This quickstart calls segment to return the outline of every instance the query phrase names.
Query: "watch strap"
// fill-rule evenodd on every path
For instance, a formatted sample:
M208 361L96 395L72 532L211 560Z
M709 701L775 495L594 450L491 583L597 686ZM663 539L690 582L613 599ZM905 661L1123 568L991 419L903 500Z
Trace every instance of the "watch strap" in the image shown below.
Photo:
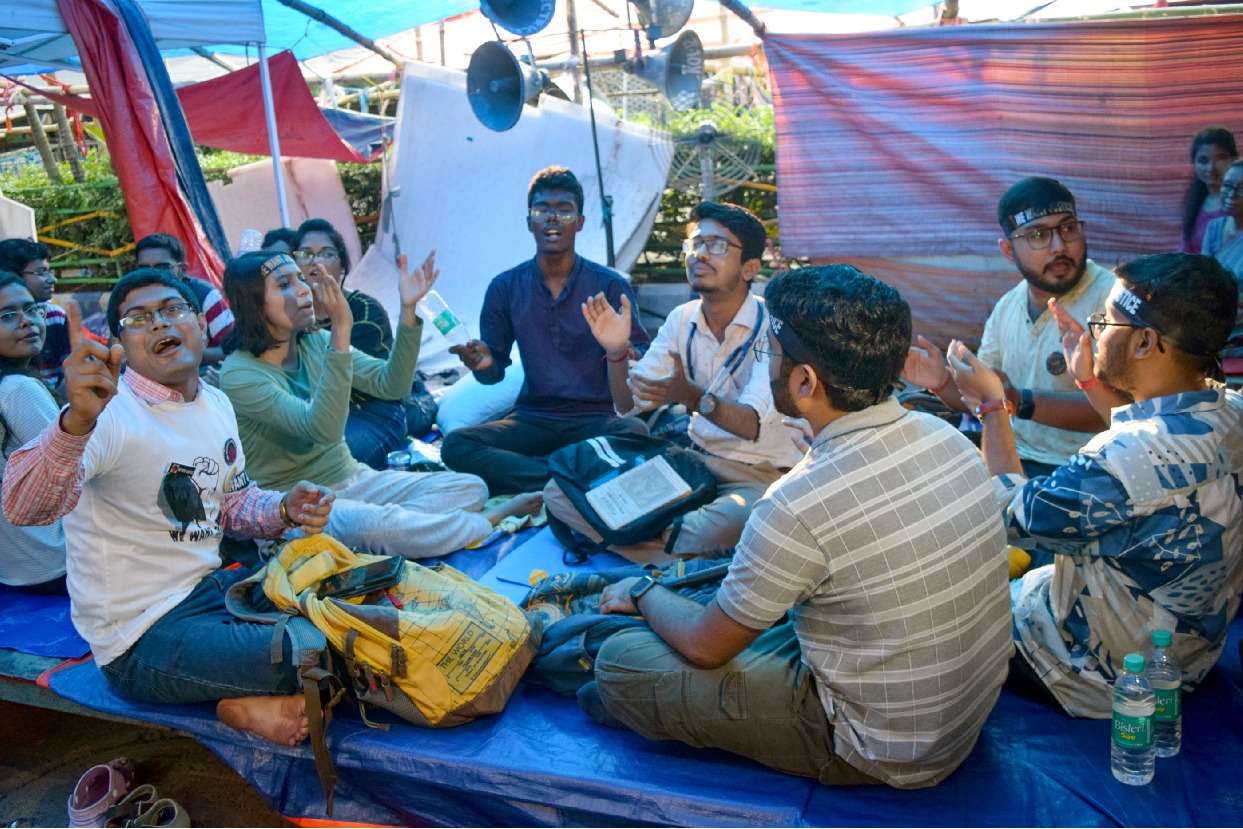
M1034 399L1032 390L1028 388L1021 389L1020 403L1014 414L1017 419L1030 420L1034 413Z
M1013 416L1013 408L1011 403L1007 399L1003 398L998 400L984 402L975 408L974 413L977 420L982 420L983 416L992 412L1004 409L1008 415Z
M640 578L632 587L629 592L631 602L638 610L638 600L655 586L659 583L651 575Z

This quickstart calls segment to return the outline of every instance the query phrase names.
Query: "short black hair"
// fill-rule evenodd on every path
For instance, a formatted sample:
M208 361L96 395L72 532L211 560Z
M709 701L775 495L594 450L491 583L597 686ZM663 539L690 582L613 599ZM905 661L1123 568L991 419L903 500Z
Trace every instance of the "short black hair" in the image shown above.
M734 205L714 202L701 202L690 212L690 223L695 224L708 219L716 221L735 235L741 244L741 254L743 263L752 259L761 259L767 245L768 237L762 221L753 213L745 208Z
M1057 180L1045 177L1029 177L1014 184L1005 192L999 201L997 209L997 219L1007 238L1020 226L1030 221L1014 221L1014 217L1021 212L1034 210L1038 213L1033 219L1045 214L1040 213L1041 208L1047 210L1069 204L1070 212L1075 213L1075 200L1073 194ZM1050 212L1066 212L1059 209Z
M12 272L21 275L28 264L34 261L51 259L50 248L44 243L24 238L10 238L0 241L0 270Z
M189 284L168 271L155 268L139 268L124 275L112 288L106 311L106 318L109 329L114 337L120 337L120 309L129 293L141 288L156 284L162 285L175 289L198 315L202 310L199 302Z
M276 244L286 244L292 251L297 245L298 235L298 231L292 228L280 227L268 231L263 237L261 244L261 248L265 250L272 250Z
M186 263L186 250L184 244L176 237L169 234L155 233L144 237L135 244L134 249L135 258L144 250L151 249L166 249L176 263Z
M1219 375L1217 354L1225 345L1235 325L1239 293L1233 274L1214 258L1198 254L1162 253L1142 256L1118 266L1115 271L1118 280L1133 293L1142 299L1162 321L1157 333L1191 360L1195 368L1213 376Z
M574 197L579 215L583 214L584 202L584 193L581 185L573 172L564 166L549 166L537 172L530 182L528 189L528 209L533 205L535 194L540 191L563 190L570 192Z
M322 233L328 236L338 252L343 277L349 272L351 264L348 251L342 236L332 224L323 218L311 218L304 221L296 231L296 238L291 249L299 248L305 235L314 232Z
M289 256L283 252L261 250L246 253L233 259L227 264L223 278L223 289L226 300L234 315L234 325L223 345L223 349L227 354L240 349L257 357L280 343L268 330L265 308L266 294L266 277L262 270L262 265L274 256Z
M901 375L911 341L912 322L910 309L897 290L845 263L794 269L771 280L764 294L774 324L790 326L815 361L814 367L833 407L841 411L858 411L886 400Z

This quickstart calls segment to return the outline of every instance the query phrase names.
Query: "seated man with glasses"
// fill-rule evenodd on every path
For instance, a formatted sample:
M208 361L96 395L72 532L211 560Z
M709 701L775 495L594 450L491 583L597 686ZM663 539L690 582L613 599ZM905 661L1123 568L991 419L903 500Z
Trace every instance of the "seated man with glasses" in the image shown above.
M1070 458L1091 435L1106 425L1076 385L1068 371L1058 328L1048 304L1054 299L1075 319L1084 320L1089 313L1102 311L1115 277L1088 259L1083 220L1077 217L1074 197L1064 186L1051 178L1028 178L1017 183L1004 194L997 209L997 218L1006 236L998 242L1002 253L1017 269L1024 279L1000 299L985 324L978 357L988 366L1002 374L1006 387L1006 399L1016 419L1014 429L1019 455L1029 476L1047 474ZM928 388L953 409L966 410L940 352L921 336L910 354L903 377L911 383Z
M146 236L136 243L134 250L138 268L153 268L169 272L186 282L192 289L207 322L207 343L204 349L202 363L204 367L218 365L224 358L222 343L234 324L234 316L221 292L207 281L187 276L186 254L184 244L176 237L166 234L158 233Z
M536 257L494 278L487 289L480 315L479 339L450 349L483 385L500 383L511 363L510 349L517 342L525 381L512 412L500 420L447 433L442 446L442 461L451 469L481 476L493 495L541 490L549 479L547 456L558 449L603 434L647 431L643 423L633 418L618 418L614 412L605 352L593 336L580 310L590 297L602 293L613 303L633 303L633 291L624 276L575 254L575 239L584 224L582 187L573 173L565 167L548 167L538 172L529 184L527 225L535 240ZM636 317L626 334L640 350L648 345L649 339Z
M1238 474L1243 465L1243 397L1212 379L1222 375L1217 355L1233 327L1238 290L1229 272L1211 257L1171 253L1141 257L1116 268L1117 279L1104 312L1091 315L1085 327L1059 312L1070 373L1112 424L1050 476L1024 480L1000 378L958 342L950 344L950 364L963 399L982 413L984 461L995 478L1012 545L1053 551L1053 564L1031 570L1011 585L1017 654L1011 662L1011 681L1019 691L1057 705L1073 716L1108 718L1111 712L1112 688L1126 654L1146 651L1153 629L1171 630L1184 688L1194 688L1220 655L1243 588L1243 491Z
M614 404L619 412L650 411L667 404L681 404L690 416L687 433L690 446L699 451L718 483L716 500L679 517L659 538L615 550L636 562L664 562L676 557L725 557L733 552L752 507L774 481L802 458L802 431L786 422L775 408L763 360L763 341L767 323L764 301L751 293L751 283L759 271L768 236L761 221L749 210L731 205L705 201L694 208L684 249L687 279L699 298L671 310L646 355L638 360L628 337L634 308L625 299L618 308L604 296L593 297L583 311L599 344L606 352ZM544 490L548 512L597 543L600 537L570 503L555 481Z
M44 310L46 331L43 348L30 364L57 395L63 392L63 362L71 350L66 311L51 301L57 282L56 273L49 267L50 251L46 244L22 238L11 238L0 241L0 271L12 272L22 278L35 301L41 303Z

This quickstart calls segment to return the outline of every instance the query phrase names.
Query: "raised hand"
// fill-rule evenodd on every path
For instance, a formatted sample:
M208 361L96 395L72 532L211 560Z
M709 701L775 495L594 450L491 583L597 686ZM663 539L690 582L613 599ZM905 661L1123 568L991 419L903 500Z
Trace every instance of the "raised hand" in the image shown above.
M480 340L471 340L464 344L450 347L449 352L458 356L466 367L473 371L481 371L491 367L494 363L489 347Z
M71 352L78 347L85 338L82 329L82 318L81 309L74 297L68 297L64 302L63 308L67 317L67 331L69 344Z
M436 252L433 248L421 265L412 272L408 271L408 260L405 254L398 255L397 264L400 272L399 283L399 293L403 307L413 308L423 298L436 282L440 272L435 266L435 258Z
M916 344L909 349L902 374L903 379L916 386L928 389L939 389L943 387L950 374L939 350L923 336L919 335Z
M611 359L617 360L626 354L630 346L630 338L632 319L632 310L629 296L622 294L620 310L615 311L603 293L599 293L587 300L582 307L583 314L594 337Z
M338 281L324 272L320 262L315 262L309 280L317 319L328 319L332 324L333 346L341 350L348 349L349 339L352 332L353 317L346 298Z
M629 377L628 384L632 394L644 409L655 408L668 403L681 403L693 409L703 395L703 390L691 383L687 377L679 355L672 354L674 365L671 374L666 377L652 380L633 373Z
M953 376L957 387L966 405L973 409L985 402L1000 400L1005 397L1003 381L994 371L979 361L975 354L960 341L952 340L947 351L949 369Z
M89 339L82 338L79 344L64 361L65 389L69 405L61 420L61 427L71 435L84 435L90 432L101 413L117 392L120 372L124 357L123 348L118 345L108 347Z
M1094 376L1094 358L1090 334L1083 325L1074 320L1054 296L1048 300L1048 306L1061 334L1064 355L1072 377L1081 383L1088 383Z
M310 535L322 532L328 521L332 504L335 500L335 493L328 489L303 480L294 486L285 496L286 512L290 520L297 523L300 529Z

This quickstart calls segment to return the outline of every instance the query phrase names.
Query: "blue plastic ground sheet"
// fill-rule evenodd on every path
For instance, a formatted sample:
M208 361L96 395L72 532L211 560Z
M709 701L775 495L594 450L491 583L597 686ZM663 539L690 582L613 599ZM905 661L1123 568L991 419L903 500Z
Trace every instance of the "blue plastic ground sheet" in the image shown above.
M425 730L398 722L387 732L370 729L342 705L327 738L340 778L336 791L335 820L394 825L616 825L620 824L846 826L926 825L931 826L1243 826L1243 674L1238 657L1243 620L1235 619L1221 662L1184 702L1184 749L1178 757L1158 761L1154 783L1136 788L1117 783L1109 773L1109 721L1077 720L1004 691L968 761L940 786L911 792L879 787L833 788L773 771L739 757L596 726L573 702L540 688L521 686L502 714L453 729ZM51 679L52 690L91 708L184 729L200 739L255 786L276 809L290 817L323 818L324 803L308 745L284 749L219 725L211 705L163 706L135 704L114 695L93 662L58 672ZM544 532L504 557L502 574L517 581L552 560Z
M0 584L0 647L34 655L59 658L77 658L85 655L90 648L74 629L70 617L70 602L66 595L40 595Z

